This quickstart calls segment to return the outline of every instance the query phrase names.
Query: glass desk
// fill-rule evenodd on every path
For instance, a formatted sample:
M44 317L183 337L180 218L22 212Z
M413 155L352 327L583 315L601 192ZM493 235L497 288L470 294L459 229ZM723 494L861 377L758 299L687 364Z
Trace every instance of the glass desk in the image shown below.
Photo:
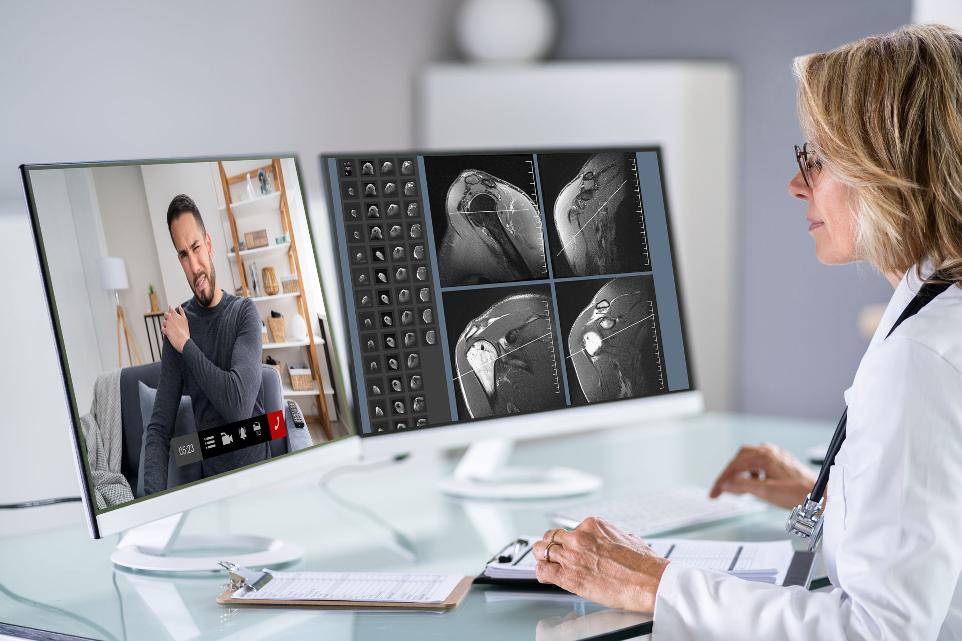
M610 610L563 593L507 592L502 588L475 586L458 608L445 612L373 612L302 609L228 609L213 601L225 584L222 577L172 579L115 571L108 559L119 537L91 541L78 506L73 525L55 530L0 538L0 632L32 639L173 640L403 639L471 641L477 639L629 639L651 632L649 615ZM253 533L282 538L305 547L305 556L295 569L322 571L402 571L477 574L491 554L518 535L539 534L551 526L544 514L562 501L518 502L472 502L447 498L437 491L437 481L454 467L455 459L441 454L416 456L388 467L339 476L330 486L342 497L370 509L407 536L416 546L416 560L397 546L388 529L336 503L320 489L317 477L269 487L193 511L184 528L189 533ZM519 443L513 462L532 465L570 465L598 475L605 481L601 496L690 484L706 487L743 443L774 442L802 457L808 448L829 441L832 424L711 414L695 418ZM678 534L703 538L760 540L784 538L784 512L775 509ZM4 519L29 520L34 509L3 514Z

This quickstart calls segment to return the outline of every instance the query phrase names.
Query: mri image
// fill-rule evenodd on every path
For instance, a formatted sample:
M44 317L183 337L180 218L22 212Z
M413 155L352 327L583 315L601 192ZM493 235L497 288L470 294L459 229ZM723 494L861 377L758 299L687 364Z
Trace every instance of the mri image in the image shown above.
M611 279L596 279L557 284L559 311L562 317L562 330L566 343L569 387L573 403L580 404L644 396L665 390L658 331L653 282L650 276L634 276Z
M547 154L539 156L539 165L547 212L552 261L556 276L583 276L646 271L650 266L634 155L620 152L601 152L592 154L578 153Z
M659 149L593 147L578 149L392 153L323 157L332 186L329 204L338 212L336 238L340 252L346 306L357 321L350 320L351 343L364 358L354 375L364 434L440 426L580 406L592 406L686 389L687 363L673 267Z
M541 215L538 208L531 156L516 155L495 157L474 156L470 157L440 156L425 158L437 247L440 279L443 287L477 284L510 282L546 278L548 274Z
M496 288L466 292L447 292L443 302L448 313L448 329L455 375L455 388L461 417L474 419L538 411L563 407L565 403L560 381L558 354L555 345L554 322L548 288L543 286Z

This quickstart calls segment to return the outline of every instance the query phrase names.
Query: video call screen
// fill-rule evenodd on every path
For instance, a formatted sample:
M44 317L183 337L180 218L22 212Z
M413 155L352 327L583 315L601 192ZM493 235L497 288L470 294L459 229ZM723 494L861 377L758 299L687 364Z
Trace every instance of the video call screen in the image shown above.
M124 164L50 165L24 168L43 270L89 486L99 512L351 436L353 424L328 323L325 301L295 158L288 157Z
M668 393L691 389L657 150L601 150L449 154L359 153L322 157L335 225L353 353L354 381L360 400L361 433L365 436Z

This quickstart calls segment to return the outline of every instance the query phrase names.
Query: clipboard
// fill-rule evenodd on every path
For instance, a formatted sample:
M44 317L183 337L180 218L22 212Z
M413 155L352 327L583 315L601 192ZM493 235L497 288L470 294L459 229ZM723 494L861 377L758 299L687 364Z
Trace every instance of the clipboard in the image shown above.
M531 545L535 537L523 537L508 544L488 561L483 572L474 579L474 584L496 586L516 589L567 592L560 587L550 584L544 584L529 576L492 576L488 571L493 568L515 565L531 553ZM812 590L813 577L816 567L815 561L816 552L795 550L781 586L800 586Z
M405 610L449 610L459 605L470 589L473 582L473 577L464 577L456 586L444 601L431 603L369 601L302 600L254 599L250 598L238 599L232 597L239 587L235 585L231 585L215 599L218 604L224 606L297 607L305 607L327 609L382 609Z
M534 578L519 578L493 577L488 574L489 569L496 566L511 566L516 564L532 552L533 541L538 539L534 537L523 537L509 543L488 560L482 573L473 579L476 585L486 585L513 588L562 592L567 592L559 587L552 584L542 584Z

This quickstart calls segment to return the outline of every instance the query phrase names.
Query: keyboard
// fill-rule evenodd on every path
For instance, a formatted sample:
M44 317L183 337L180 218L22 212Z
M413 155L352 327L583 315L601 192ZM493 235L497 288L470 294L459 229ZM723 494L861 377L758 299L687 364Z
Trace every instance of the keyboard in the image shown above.
M600 517L624 531L641 536L661 533L697 525L702 525L740 516L756 513L766 508L762 503L750 497L722 496L716 499L709 499L705 489L685 486L657 492L648 492L616 498L584 502L560 508L547 514L552 521L564 527L573 528L589 516Z

